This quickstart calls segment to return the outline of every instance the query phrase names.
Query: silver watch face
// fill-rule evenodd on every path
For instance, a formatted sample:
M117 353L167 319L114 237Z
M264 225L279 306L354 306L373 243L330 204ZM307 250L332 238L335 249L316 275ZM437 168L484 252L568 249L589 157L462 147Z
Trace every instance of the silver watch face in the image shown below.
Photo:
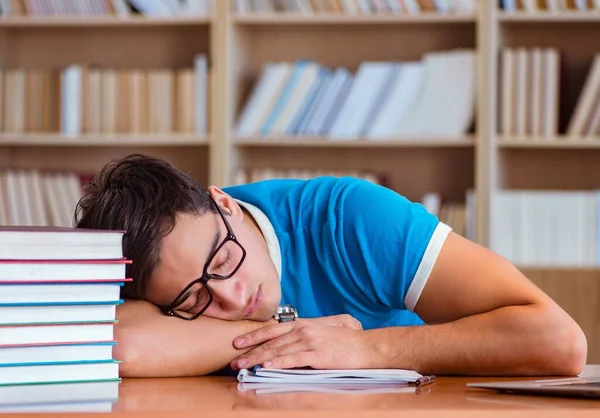
M283 306L279 308L279 313L295 313L295 309L293 307L289 306Z
M284 306L279 306L275 315L275 318L280 322L294 321L297 317L297 310L291 305L282 305Z

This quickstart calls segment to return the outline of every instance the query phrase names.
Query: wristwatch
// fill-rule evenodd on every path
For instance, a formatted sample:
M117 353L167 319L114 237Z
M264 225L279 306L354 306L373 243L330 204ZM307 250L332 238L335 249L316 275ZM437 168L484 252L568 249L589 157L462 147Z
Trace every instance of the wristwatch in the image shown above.
M279 323L295 321L298 316L297 310L294 306L290 304L286 304L278 307L274 317Z

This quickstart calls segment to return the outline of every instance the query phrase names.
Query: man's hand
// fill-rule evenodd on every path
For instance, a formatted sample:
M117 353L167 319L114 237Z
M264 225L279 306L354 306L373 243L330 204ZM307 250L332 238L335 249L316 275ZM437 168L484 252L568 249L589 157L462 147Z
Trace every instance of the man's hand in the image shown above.
M340 317L328 317L316 319L302 319L292 322L271 325L241 336L233 342L236 349L254 348L231 362L232 369L250 368L260 363L263 367L282 368L292 368L309 366L314 368L329 369L366 368L370 357L369 347L364 338L365 333L353 323L350 327L340 323ZM342 321L349 321L348 316L343 316ZM327 325L326 320L332 323Z

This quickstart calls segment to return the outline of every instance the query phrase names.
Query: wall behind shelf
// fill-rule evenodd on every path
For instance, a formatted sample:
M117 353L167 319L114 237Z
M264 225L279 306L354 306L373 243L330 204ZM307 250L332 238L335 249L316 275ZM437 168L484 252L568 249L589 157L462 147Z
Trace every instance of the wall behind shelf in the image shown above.
M196 146L192 147L184 146L179 147L159 146L91 146L87 145L79 146L73 145L67 146L0 146L0 169L29 169L34 168L51 171L71 171L87 175L97 173L106 162L115 158L119 158L132 153L144 153L166 159L175 163L177 167L191 175L203 184L208 184L208 150L206 146Z
M140 68L144 69L165 67L170 68L191 67L196 54L209 51L209 25L199 25L195 27L165 27L159 26L119 27L101 28L97 27L85 28L0 28L3 45L2 62L4 67L23 68L60 68L74 63L91 64L112 68Z
M464 203L466 191L472 188L474 183L474 147L439 147L423 148L419 147L387 149L369 148L347 148L333 149L322 147L315 148L305 147L284 147L278 148L257 146L239 150L241 165L248 168L269 167L280 169L289 167L311 169L315 170L325 168L345 170L357 169L382 174L387 186L415 201L421 201L426 192L442 192L445 200Z

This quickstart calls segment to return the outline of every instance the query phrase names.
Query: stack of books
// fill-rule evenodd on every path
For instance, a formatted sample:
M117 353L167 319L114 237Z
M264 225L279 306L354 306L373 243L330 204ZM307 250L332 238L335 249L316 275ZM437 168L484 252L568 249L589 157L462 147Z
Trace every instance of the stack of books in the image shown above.
M122 245L123 231L91 230L62 227L9 227L0 227L0 411L11 411L18 407L19 398L27 401L28 407L39 394L54 393L53 400L82 402L87 396L95 402L112 401L118 397L119 361L113 358L114 332L117 305L121 304L120 291L125 282L132 280L126 277L126 265L131 262L123 256ZM47 388L41 391L40 384Z

